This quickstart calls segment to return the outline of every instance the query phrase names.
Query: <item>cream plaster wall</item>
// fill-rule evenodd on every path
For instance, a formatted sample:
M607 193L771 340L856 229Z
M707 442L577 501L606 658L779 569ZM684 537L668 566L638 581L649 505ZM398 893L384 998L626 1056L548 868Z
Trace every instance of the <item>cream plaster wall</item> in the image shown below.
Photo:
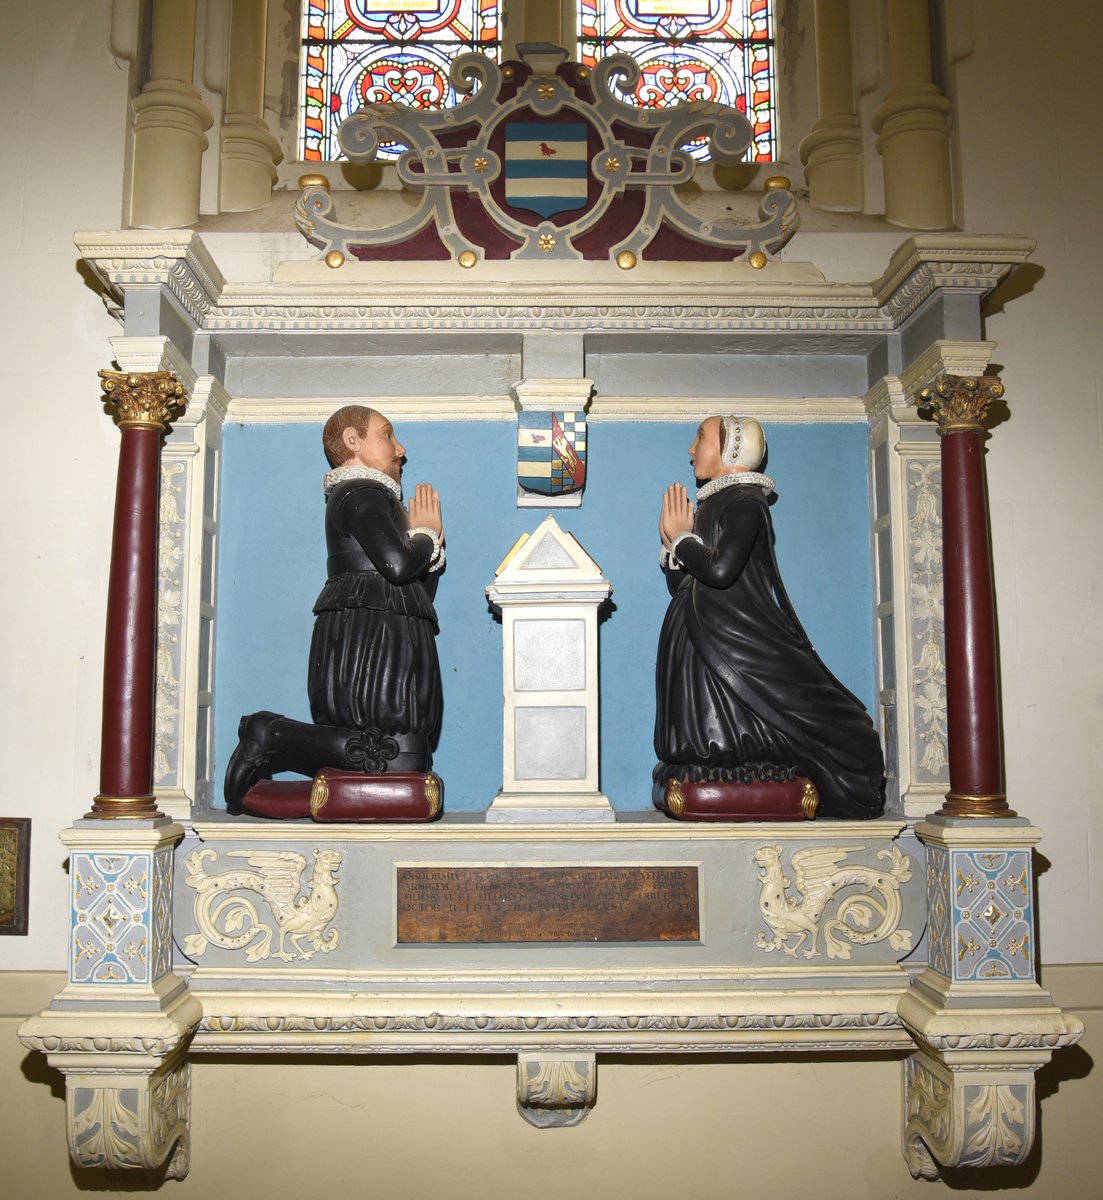
M976 5L976 50L956 70L966 228L979 231L1023 230L1039 240L1031 265L992 303L987 335L997 341L1011 417L991 438L989 469L1002 653L1009 801L1047 831L1040 851L1052 866L1040 873L1041 954L1051 962L1103 960L1103 818L1098 800L1103 761L1103 468L1100 434L1101 385L1099 280L1103 275L1103 170L1097 149L1103 144L1103 111L1098 100L1096 47L1103 33L1099 6L1077 6L1074 37L1057 22L1039 21L1034 5L986 0ZM1025 103L1043 81L1053 99L1027 110Z
M4 369L0 389L0 490L3 506L4 619L0 626L4 685L0 690L0 815L33 817L30 933L0 942L0 964L6 969L60 968L64 961L67 919L60 829L85 811L98 786L99 715L107 567L118 435L99 405L97 370L110 364L109 338L119 330L82 276L71 235L78 228L115 228L120 222L128 67L113 60L108 49L110 0L62 0L48 28L36 6L0 0L0 361Z
M1103 13L1080 5L1075 37L1060 41L1025 0L978 0L974 49L954 70L967 231L1030 234L1040 241L1033 263L992 307L987 333L998 341L1011 416L993 435L989 460L1003 657L1008 776L1011 804L1042 827L1041 952L1045 962L1103 962L1102 835L1096 792L1103 759L1100 646L1103 630L1103 501L1097 280L1103 277L1103 219L1098 202L1103 115L1095 92ZM4 364L0 482L4 504L5 619L0 630L5 685L0 692L0 814L34 816L30 935L0 941L3 971L55 971L63 965L65 880L58 831L85 810L97 787L100 672L111 504L118 438L98 403L97 369L108 365L116 326L79 272L73 230L117 227L120 219L128 70L108 53L109 0L60 0L49 37L39 31L33 5L0 0L0 339ZM899 1153L899 1068L895 1062L671 1062L602 1064L596 1113L575 1131L536 1132L515 1116L510 1064L374 1062L370 1067L199 1062L195 1082L195 1169L182 1187L199 1197L229 1189L239 1198L303 1194L320 1184L328 1194L483 1196L493 1194L642 1196L815 1192L825 1198L932 1194L908 1177ZM56 981L1 974L0 1029L0 1156L10 1196L59 1196L108 1181L73 1183L66 1160L58 1078L15 1044L13 1019L45 1004ZM1058 976L1080 997L1057 995L1089 1020L1085 1043L1048 1069L1041 1159L1032 1194L1073 1199L1095 1195L1100 1173L1100 1073L1081 1079L1103 1052L1100 973L1086 969ZM871 279L881 272L901 234L800 234L790 257L815 259L832 279ZM273 238L235 253L234 274L246 275L270 253ZM1031 114L1019 106L1045 82L1055 98ZM1029 1184L1030 1166L1006 1185Z

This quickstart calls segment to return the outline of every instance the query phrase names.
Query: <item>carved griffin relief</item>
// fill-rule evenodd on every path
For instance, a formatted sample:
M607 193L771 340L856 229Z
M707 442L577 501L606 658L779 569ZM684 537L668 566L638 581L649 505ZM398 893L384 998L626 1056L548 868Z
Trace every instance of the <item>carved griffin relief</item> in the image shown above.
M779 949L793 957L802 949L806 960L819 955L818 944L825 910L844 888L859 887L839 900L833 916L822 925L823 945L829 958L850 959L853 945L866 945L886 939L893 948L905 952L912 947L912 932L898 927L904 910L900 886L911 878L910 860L896 845L879 851L878 858L891 860L888 870L844 861L851 853L865 849L860 846L831 846L804 848L793 853L790 862L800 897L788 894L792 882L782 865L782 846L774 843L754 850L761 886L759 908L773 935L759 931L755 945L769 953Z
M340 931L329 927L339 908L336 874L342 862L341 853L333 849L313 850L315 865L304 897L299 895L307 858L294 851L241 850L228 852L229 857L245 858L251 870L237 868L210 875L205 864L218 856L212 848L197 849L187 860L187 884L197 890L193 913L200 932L188 936L184 943L185 953L200 957L211 944L231 951L245 948L247 961L255 962L268 958L309 960L317 950L329 953L339 945ZM253 893L264 901L275 920L275 927L262 921L257 902L240 892ZM315 949L304 948L304 940Z

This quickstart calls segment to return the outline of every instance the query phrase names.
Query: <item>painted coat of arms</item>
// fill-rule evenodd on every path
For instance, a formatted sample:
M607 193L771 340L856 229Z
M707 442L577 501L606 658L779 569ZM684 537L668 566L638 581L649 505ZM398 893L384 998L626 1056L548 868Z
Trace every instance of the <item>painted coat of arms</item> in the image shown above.
M586 124L580 121L552 122L512 121L505 124L505 199L510 206L535 212L546 219L560 212L578 209L586 205L589 174Z
M518 436L518 481L523 490L543 496L561 496L581 492L586 480L586 414L580 410L555 410L551 411L524 411L519 415Z

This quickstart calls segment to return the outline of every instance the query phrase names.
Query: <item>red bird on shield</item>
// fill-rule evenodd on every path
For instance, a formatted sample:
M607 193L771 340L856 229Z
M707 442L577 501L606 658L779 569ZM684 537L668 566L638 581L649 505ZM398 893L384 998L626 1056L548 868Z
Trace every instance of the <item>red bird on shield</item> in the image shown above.
M542 141L540 144L541 153L543 157L548 157L555 156L558 151L551 147L547 143Z

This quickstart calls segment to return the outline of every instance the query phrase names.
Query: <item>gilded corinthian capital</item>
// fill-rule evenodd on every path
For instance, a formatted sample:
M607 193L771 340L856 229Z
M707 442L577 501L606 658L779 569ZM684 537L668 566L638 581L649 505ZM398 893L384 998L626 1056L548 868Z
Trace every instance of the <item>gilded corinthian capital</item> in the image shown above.
M146 428L165 429L183 409L186 403L184 388L172 371L142 372L119 372L100 370L99 374L106 399L113 409L116 422L121 428Z
M937 421L940 434L965 430L978 431L992 401L1003 396L1005 388L996 374L970 377L943 374L934 385L921 391L917 399L918 409L922 414L931 416Z

